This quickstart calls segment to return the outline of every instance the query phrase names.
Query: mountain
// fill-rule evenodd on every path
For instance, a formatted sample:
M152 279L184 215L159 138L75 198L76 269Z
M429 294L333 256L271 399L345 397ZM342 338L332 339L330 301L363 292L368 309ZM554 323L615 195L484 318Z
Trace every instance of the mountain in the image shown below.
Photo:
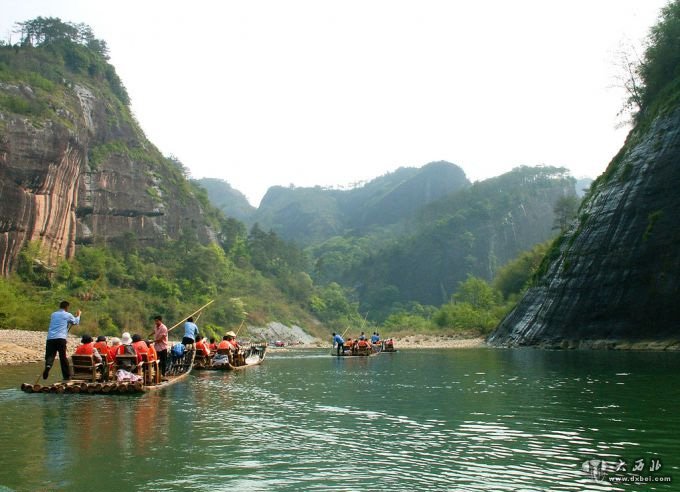
M227 182L221 179L209 178L204 178L193 181L207 191L210 202L227 216L237 219L247 224L252 223L252 218L256 210L248 201L244 194L234 188Z
M372 228L394 224L413 214L418 209L450 193L470 185L461 168L448 162L434 162L419 168L402 168L372 180L363 186L348 190L329 189L320 187L272 187L266 193L253 219L265 229L272 229L283 237L303 245L319 243L334 236L347 234L350 230L353 235L366 233Z
M212 241L212 233L202 213L202 206L185 178L181 164L165 157L148 141L131 114L127 94L113 67L109 65L101 42L93 38L71 37L57 33L52 37L36 41L35 46L0 46L0 223L0 274L4 275L15 269L19 253L29 242L40 241L45 260L51 264L74 255L76 244L133 240L150 245L191 232L202 244Z
M453 193L424 207L409 220L405 228L409 232L386 246L372 251L360 262L345 272L343 282L356 288L364 311L369 311L377 315L388 306L415 302L437 306L448 301L460 282L472 275L491 280L500 266L524 251L554 235L555 216L552 208L560 197L575 195L574 181L563 168L543 167L520 167L506 174L476 183L469 187Z
M556 240L543 262L533 286L489 338L490 344L503 346L534 345L563 348L591 347L680 348L680 232L677 219L680 215L680 92L680 38L676 35L680 28L680 2L674 1L663 9L661 23L652 29L651 42L639 71L642 77L635 102L641 105L635 124L622 148L599 178L593 183L572 227Z

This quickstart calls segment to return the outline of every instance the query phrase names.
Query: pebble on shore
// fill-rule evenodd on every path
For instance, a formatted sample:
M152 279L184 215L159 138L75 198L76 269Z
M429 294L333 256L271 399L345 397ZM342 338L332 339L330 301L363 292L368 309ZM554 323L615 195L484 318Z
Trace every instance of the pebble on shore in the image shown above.
M0 365L8 365L30 363L43 362L45 353L46 331L8 330L0 330ZM80 338L70 334L67 345L68 354L71 355L79 343Z

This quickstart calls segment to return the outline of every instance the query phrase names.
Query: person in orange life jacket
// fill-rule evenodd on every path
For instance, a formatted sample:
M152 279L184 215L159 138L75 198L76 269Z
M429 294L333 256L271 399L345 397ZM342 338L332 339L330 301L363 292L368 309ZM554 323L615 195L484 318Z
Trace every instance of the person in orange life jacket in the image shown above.
M206 343L205 342L205 338L200 336L197 336L195 345L197 352L197 354L199 350L204 356L208 356L210 355L210 351Z
M102 362L102 358L98 351L95 347L95 345L91 336L86 334L82 336L81 340L81 344L76 348L75 353L77 355L93 355L96 362Z
M47 335L45 353L45 367L42 375L43 379L47 379L57 353L59 354L60 363L63 379L70 380L70 371L66 349L69 325L79 324L81 311L79 309L74 316L68 312L70 304L68 301L62 301L59 306L59 310L52 313Z
M103 356L107 354L109 348L107 342L106 337L102 335L101 335L99 336L98 336L94 346L97 350L99 354Z
M121 343L120 339L116 337L112 337L111 340L111 345L108 349L107 356L107 360L110 362L115 362L115 359L119 349Z
M236 339L236 334L232 331L228 331L225 336L227 337L227 341L230 343L231 347L234 351L237 351L240 347Z
M224 335L222 341L217 345L218 350L229 349L233 348L232 347L232 346L227 335Z
M132 337L132 347L134 348L137 358L138 363L142 361L142 354L148 354L149 350L147 346L145 340L144 342L139 334L134 334Z
M208 346L211 352L216 352L217 350L217 346L215 337L210 337L210 342Z
M151 361L159 360L158 359L158 355L155 349L153 340L146 340L145 343L148 349L149 359Z

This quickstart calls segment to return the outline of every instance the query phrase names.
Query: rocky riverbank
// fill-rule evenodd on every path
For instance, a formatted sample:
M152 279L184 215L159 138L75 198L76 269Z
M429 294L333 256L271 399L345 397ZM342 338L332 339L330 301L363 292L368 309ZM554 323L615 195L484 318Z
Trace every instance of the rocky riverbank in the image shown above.
M46 335L46 331L6 330L0 330L0 365L5 365L29 363L42 362L44 359ZM79 342L79 338L75 336L69 336L68 347L69 355L74 351Z

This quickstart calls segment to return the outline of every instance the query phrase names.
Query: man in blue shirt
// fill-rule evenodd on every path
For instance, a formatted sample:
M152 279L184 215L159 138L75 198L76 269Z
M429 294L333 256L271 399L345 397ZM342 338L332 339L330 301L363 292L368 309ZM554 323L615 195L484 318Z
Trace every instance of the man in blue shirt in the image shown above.
M193 317L189 317L184 325L185 331L182 343L184 345L194 344L199 331L197 326L194 322Z
M374 332L372 336L371 337L371 342L372 344L376 344L379 342L380 338L378 334L379 333Z
M75 316L68 312L70 305L68 301L62 301L59 306L59 310L52 313L47 335L45 357L45 368L42 375L46 380L58 352L62 374L64 380L70 380L70 371L68 362L66 349L68 332L71 325L79 324L81 311L77 311Z
M337 334L333 332L333 343L334 347L337 343L337 355L339 356L344 354L344 340L341 335Z

